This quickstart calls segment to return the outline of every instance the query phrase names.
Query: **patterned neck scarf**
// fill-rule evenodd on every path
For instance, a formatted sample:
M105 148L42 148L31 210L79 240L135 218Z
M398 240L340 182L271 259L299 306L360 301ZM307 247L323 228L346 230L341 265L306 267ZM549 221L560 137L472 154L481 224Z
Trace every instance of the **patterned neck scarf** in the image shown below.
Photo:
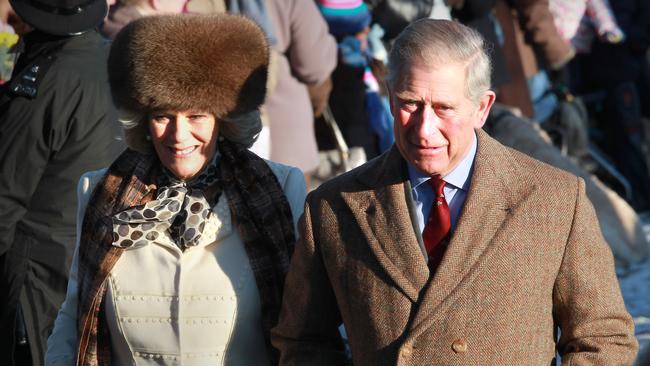
M189 182L181 181L164 168L157 180L159 188L156 199L145 204L121 212L113 217L113 246L128 248L136 248L144 246L149 242L158 239L166 229L176 244L183 250L188 247L198 245L205 226L205 222L211 212L211 208L218 199L222 190L218 179L217 168L220 155L217 150L212 160L195 179ZM207 187L216 189L209 202L204 193Z

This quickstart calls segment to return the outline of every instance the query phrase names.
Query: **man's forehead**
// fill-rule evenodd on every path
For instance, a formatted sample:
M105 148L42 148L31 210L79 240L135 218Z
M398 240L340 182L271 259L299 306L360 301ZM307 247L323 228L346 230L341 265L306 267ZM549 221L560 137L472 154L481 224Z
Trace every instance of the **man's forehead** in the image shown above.
M464 83L467 74L463 71L467 65L459 62L446 62L442 63L426 62L412 62L405 65L401 69L396 72L392 89L393 94L400 96L405 96L408 94L415 94L410 87L413 82L421 79L422 74L413 71L417 69L421 72L429 73L427 72L446 71L454 78L462 78Z

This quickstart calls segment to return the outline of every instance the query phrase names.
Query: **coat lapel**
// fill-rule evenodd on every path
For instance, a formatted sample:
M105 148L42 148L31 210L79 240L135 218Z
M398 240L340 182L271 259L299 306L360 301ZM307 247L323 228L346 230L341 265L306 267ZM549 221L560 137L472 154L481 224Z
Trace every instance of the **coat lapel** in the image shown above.
M405 188L405 178L403 162L398 150L394 146L390 151L367 166L358 176L358 181L368 188L353 192L342 192L342 198L349 207L368 244L369 248L374 254L383 270L389 275L399 289L415 303L418 299L420 290L424 287L429 276L429 272L414 231L408 206Z
M522 183L521 177L510 151L491 138L481 130L477 130L478 146L471 183L462 212L443 259L430 283L425 290L411 326L409 338L415 337L428 328L435 317L441 315L438 309L460 284L471 279L472 275L478 268L477 264L484 257L484 253L489 247L494 236L507 221L514 207L531 193L534 188Z

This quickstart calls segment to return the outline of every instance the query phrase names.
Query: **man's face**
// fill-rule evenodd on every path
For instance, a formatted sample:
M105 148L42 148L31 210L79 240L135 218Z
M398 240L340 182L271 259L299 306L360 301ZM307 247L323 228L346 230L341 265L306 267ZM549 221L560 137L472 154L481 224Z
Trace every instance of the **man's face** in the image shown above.
M453 170L470 150L475 129L482 128L494 98L494 93L490 91L485 92L477 103L467 98L465 91L465 68L462 64L454 63L433 67L416 62L404 67L390 91L392 113L395 121L394 128L396 144L402 156L418 170L430 176L438 175L444 176Z

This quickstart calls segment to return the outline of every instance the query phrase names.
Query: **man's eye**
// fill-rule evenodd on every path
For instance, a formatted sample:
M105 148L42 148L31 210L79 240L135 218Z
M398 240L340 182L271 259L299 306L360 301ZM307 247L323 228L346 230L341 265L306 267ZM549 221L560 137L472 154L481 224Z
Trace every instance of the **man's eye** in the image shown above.
M453 107L446 105L438 105L440 106L435 106L435 109L436 113L446 115L453 113L455 111Z
M418 102L414 101L402 101L401 104L403 109L407 110L408 111L413 111L417 110L418 106Z

